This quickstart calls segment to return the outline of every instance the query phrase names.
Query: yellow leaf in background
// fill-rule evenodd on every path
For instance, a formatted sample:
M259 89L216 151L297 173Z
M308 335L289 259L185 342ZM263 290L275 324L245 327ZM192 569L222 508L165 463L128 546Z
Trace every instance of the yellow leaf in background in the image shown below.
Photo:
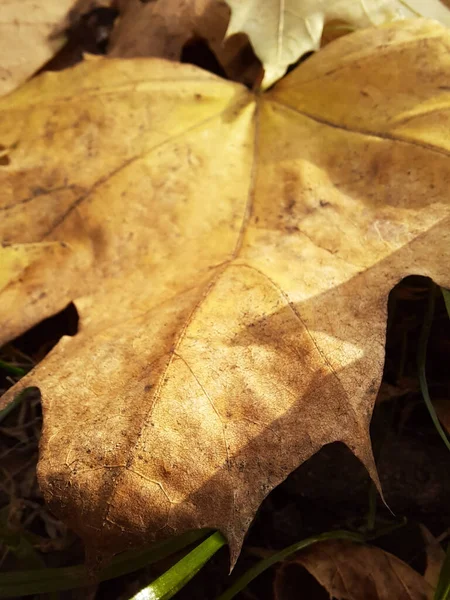
M418 20L348 35L322 49L267 93L259 95L193 67L155 59L89 61L70 70L40 76L0 102L0 141L3 159L0 171L1 344L73 301L80 315L79 333L62 339L49 355L4 396L3 405L27 385L40 387L45 418L39 469L40 485L52 510L82 536L91 550L112 553L192 528L217 527L227 536L234 564L246 532L263 498L298 466L327 443L342 440L377 478L369 440L369 423L383 368L387 302L390 290L403 276L425 274L441 285L450 287L450 173L448 124L450 120L450 34L437 23Z
M85 0L52 0L30 0L10 1L0 0L0 95L6 94L22 83L50 59L61 47L65 41L62 24L71 9L75 9L77 3L82 8ZM97 0L89 4L90 9L99 4L107 4L106 0Z
M232 10L232 14L227 35L243 32L247 33L258 57L262 61L265 71L263 88L267 88L284 75L288 67L309 51L315 51L319 49L325 23L331 21L345 21L354 28L362 28L385 23L397 19L417 17L424 17L438 20L446 25L450 25L450 11L438 0L258 0L226 0Z

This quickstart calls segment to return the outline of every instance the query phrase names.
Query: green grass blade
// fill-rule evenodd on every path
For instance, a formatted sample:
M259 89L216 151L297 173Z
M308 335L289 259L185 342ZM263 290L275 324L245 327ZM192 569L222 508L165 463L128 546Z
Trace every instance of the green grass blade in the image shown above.
M254 566L248 570L227 590L216 600L231 600L253 580L264 571L276 563L284 560L290 555L311 545L322 541L336 539L343 539L358 542L364 542L364 537L360 534L338 529L337 531L328 532L302 540L286 548L259 562Z
M84 565L78 565L72 567L54 568L0 573L0 598L14 598L34 594L41 594L62 591L92 585L93 581ZM206 536L206 530L199 530L187 533L153 545L149 548L124 553L113 558L108 566L100 571L94 582L105 581L134 571L167 557Z
M147 598L153 600L167 600L173 597L204 565L220 548L226 544L226 540L220 532L215 532L169 569L153 582L134 596L131 600L138 600L141 598Z
M450 600L450 543L447 548L447 553L441 568L439 578L435 592L434 600Z
M29 391L33 389L32 386L24 389L15 397L13 401L8 404L4 409L0 410L0 423L17 407L24 401Z
M450 450L450 442L445 432L440 423L429 394L428 386L426 376L426 361L428 341L433 319L436 294L436 286L433 282L429 295L428 303L419 339L417 359L419 382L422 394L426 405L436 429L444 442L448 450Z
M27 371L21 367L17 367L8 363L4 361L0 360L0 369L2 369L9 373L9 374L19 376L21 377L25 375Z
M28 595L40 594L53 592L67 590L88 585L86 567L79 565L75 567L28 570L9 572L0 574L0 598L15 598Z
M450 290L447 290L447 289L440 287L444 300L445 304L449 318L450 318Z

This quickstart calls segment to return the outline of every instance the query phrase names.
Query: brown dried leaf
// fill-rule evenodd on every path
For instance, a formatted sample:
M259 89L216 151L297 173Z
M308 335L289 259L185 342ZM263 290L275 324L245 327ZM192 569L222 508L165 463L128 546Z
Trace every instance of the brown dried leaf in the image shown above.
M445 559L445 553L439 542L424 525L420 525L420 529L425 543L425 551L427 559L426 569L424 575L424 579L434 588L436 587L438 582L442 564Z
M120 18L111 36L108 55L115 58L146 57L159 57L179 61L182 55L183 48L188 42L200 39L206 41L229 78L250 86L258 77L262 78L262 68L249 43L246 35L236 35L224 40L230 17L230 9L224 1L214 0L158 0L148 3L143 3L139 0L117 0L117 6L120 12Z
M439 420L448 433L450 434L450 400L447 398L439 398L433 400L433 405L435 409L438 416Z
M448 185L450 180L448 31L433 22L413 21L345 36L319 52L268 93L259 95L193 67L154 59L90 61L66 72L44 74L1 102L0 139L5 159L0 170L0 285L0 344L74 301L81 317L79 333L62 339L52 352L2 400L7 403L24 385L37 385L42 393L45 418L39 472L41 486L50 506L94 548L109 553L195 527L218 527L229 539L233 562L261 500L294 469L328 442L343 441L377 478L367 431L383 368L387 295L403 276L419 273L449 287L450 234Z
M433 596L433 589L422 576L401 560L389 553L377 548L340 540L329 541L315 544L300 553L295 560L284 563L277 571L274 587L276 598L287 600L292 597L287 590L286 571L294 565L302 566L310 572L328 592L330 596L339 600L419 600L430 600Z

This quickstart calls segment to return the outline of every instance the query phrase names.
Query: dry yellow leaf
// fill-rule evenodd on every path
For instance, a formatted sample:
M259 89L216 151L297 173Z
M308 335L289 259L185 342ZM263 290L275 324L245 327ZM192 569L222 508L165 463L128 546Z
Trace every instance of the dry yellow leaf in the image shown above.
M303 551L293 561L285 562L277 572L275 583L275 598L282 600L299 597L290 594L287 585L287 574L292 565L299 565L307 569L327 591L331 597L337 600L413 600L431 600L433 596L433 587L417 572L397 557L378 548L339 540L317 543Z
M22 83L52 57L63 44L65 40L61 25L71 9L78 10L76 0L42 0L38 2L33 0L7 1L2 0L0 4L0 95L8 93ZM90 2L90 8L94 5L106 4L106 0ZM78 0L80 10L84 5Z
M195 527L217 527L228 537L233 563L260 502L285 477L323 445L338 440L346 443L377 480L367 431L383 368L387 296L401 278L414 273L430 276L441 285L450 286L449 179L450 33L435 22L411 21L349 35L324 48L266 94L257 94L191 66L155 59L89 61L65 72L44 74L0 102L0 142L3 147L0 187L1 344L74 300L80 315L80 330L75 337L65 337L39 365L4 396L4 404L25 386L38 385L43 397L44 428L39 469L40 485L52 509L82 536L91 548L109 553Z
M450 25L450 11L438 0L249 0L226 0L232 10L232 14L227 35L243 32L247 33L259 58L262 62L265 69L263 88L267 88L284 75L289 65L294 63L307 52L319 50L325 23L332 21L345 22L354 28L359 28L382 24L396 19L418 17L424 17L438 20L446 25Z

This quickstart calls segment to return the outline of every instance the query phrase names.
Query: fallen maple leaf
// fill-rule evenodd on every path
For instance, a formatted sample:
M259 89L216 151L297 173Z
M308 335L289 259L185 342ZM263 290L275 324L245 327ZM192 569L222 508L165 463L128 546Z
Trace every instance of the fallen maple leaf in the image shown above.
M230 16L230 10L226 2L218 0L159 0L149 3L143 3L139 0L117 0L116 4L120 12L120 17L112 33L108 50L108 55L115 58L130 58L148 56L167 58L173 60L181 60L183 50L188 43L197 40L205 41L230 79L250 85L258 78L262 78L261 65L252 51L247 37L243 35L225 38Z
M450 26L450 11L438 0L368 0L302 0L226 0L232 11L227 36L233 35L238 32L244 32L248 34L257 55L264 65L265 73L262 88L267 88L284 75L289 65L294 63L307 52L319 50L325 23L330 21L347 22L352 28L359 28L382 24L395 19L421 16L438 20Z
M143 3L139 0L117 0L117 5L121 16L111 36L109 54L113 57L127 57L152 56L179 60L184 44L193 37L201 36L210 39L212 43L221 44L224 38L229 19L230 11L226 3L215 0L159 0L149 3Z
M303 551L293 560L285 563L278 569L274 584L275 598L285 600L299 596L290 596L287 584L288 570L297 565L306 568L328 592L330 597L339 600L409 600L431 600L433 596L433 587L417 572L397 557L378 548L341 540L334 540L315 544Z
M226 82L195 67L154 59L90 61L64 72L44 74L1 101L0 142L3 146L1 175L0 344L74 301L80 316L80 331L73 337L64 337L48 356L3 397L6 404L25 386L37 385L43 394L44 424L39 470L40 485L51 509L82 536L90 548L109 553L195 527L219 528L229 540L232 563L236 560L244 536L262 499L296 467L326 444L338 440L348 445L377 481L370 444L369 423L383 368L387 297L399 279L414 273L432 277L439 285L449 286L449 74L447 62L450 34L435 22L411 21L349 35L324 48L266 94L253 94L238 84Z
M10 92L29 77L53 56L65 42L62 25L71 9L75 10L76 0L42 0L38 2L30 0L22 0L18 2L0 2L0 95ZM90 3L90 9L95 5L107 5L106 0L97 0ZM81 10L84 5L78 0L79 7L76 11Z

